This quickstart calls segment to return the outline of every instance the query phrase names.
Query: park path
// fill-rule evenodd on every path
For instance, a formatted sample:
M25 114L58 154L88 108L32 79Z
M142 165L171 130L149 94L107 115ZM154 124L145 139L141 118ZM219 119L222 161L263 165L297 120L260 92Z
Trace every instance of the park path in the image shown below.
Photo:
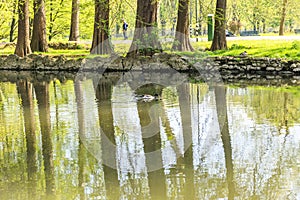
M232 41L249 40L279 40L292 41L299 40L300 42L300 35L291 35L287 36L244 36L230 37L226 37L227 41ZM132 40L112 40L112 43L115 44L131 44ZM198 40L198 42L204 42L208 41L206 37L199 37ZM165 38L161 41L167 41L169 42L173 40L173 38ZM190 38L191 42L196 42L197 39L195 38Z

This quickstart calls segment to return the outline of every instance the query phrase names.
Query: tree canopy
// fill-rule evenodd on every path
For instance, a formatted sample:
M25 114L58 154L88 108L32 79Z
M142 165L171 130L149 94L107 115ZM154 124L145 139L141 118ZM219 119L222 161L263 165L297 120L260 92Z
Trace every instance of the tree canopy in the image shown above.
M225 28L237 34L243 30L255 30L259 32L274 32L282 35L287 32L292 32L296 28L300 28L300 8L299 6L300 0L256 0L252 1L248 0L241 1L235 0L227 0L225 23ZM55 40L75 40L92 41L95 22L95 0L82 0L78 1L72 0L45 0L46 32L48 41ZM103 4L109 4L109 13L108 28L107 32L110 37L121 37L122 33L122 21L124 18L129 25L128 34L131 38L135 32L136 18L138 21L137 14L138 4L145 4L146 1L129 0L125 1L119 0L111 0L109 1L104 1ZM151 3L157 2L157 15L154 26L159 30L158 33L162 35L174 35L178 19L177 14L184 1L174 0L176 1L166 0L152 0ZM216 14L216 0L189 0L188 23L183 23L190 26L190 29L196 31L190 31L191 35L197 32L197 34L207 34L207 14ZM18 10L18 0L2 0L0 3L0 12L1 16L0 23L0 42L17 42ZM36 5L36 0L28 0L29 12L30 29L33 30L34 12L34 5ZM79 23L75 38L70 37L72 27L76 27L72 16L76 15L75 10L79 10L79 20L74 20ZM33 33L30 31L30 41ZM74 2L79 4L74 6Z

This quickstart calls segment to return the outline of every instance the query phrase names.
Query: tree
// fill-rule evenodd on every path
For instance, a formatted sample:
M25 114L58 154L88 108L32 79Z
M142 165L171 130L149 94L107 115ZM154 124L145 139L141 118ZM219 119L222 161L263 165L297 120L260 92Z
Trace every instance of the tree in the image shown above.
M72 0L72 6L71 21L71 25L70 32L69 41L78 41L79 37L79 0Z
M29 10L28 8L29 0L19 0L18 5L18 12L19 16L18 23L18 34L16 47L15 52L18 56L23 57L31 53L30 43L29 34Z
M15 0L13 3L12 17L11 21L10 30L9 37L10 35L9 39L10 37L9 41L12 42L13 42L15 38L14 37L14 33L16 25L16 16L17 0Z
M32 36L31 47L32 51L36 51L47 52L48 50L48 46L46 36L46 22L45 13L44 0L34 0L34 15Z
M175 40L172 47L174 50L185 51L192 51L194 50L190 42L189 37L189 5L190 1L188 0L179 0L178 12L177 23L176 29Z
M92 47L90 51L93 54L111 54L113 51L109 35L109 0L95 0L95 9L94 28L93 39L92 43Z
M51 41L53 37L57 36L57 35L61 37L65 37L65 35L69 34L70 27L69 20L65 20L70 18L69 6L70 8L72 3L68 0L69 1L63 0L49 0L46 5L47 15L47 21L49 33L49 41Z
M137 0L137 10L135 28L134 34L133 41L129 50L128 56L134 56L138 54L145 55L153 55L157 50L161 51L161 45L158 39L157 32L157 13L158 1L156 0Z
M280 36L284 35L284 24L286 16L286 9L288 1L289 0L283 0L282 9L280 24L279 30L279 34Z
M226 21L226 4L227 0L217 0L215 15L214 35L213 41L210 50L213 51L218 50L227 49L226 34L225 35Z

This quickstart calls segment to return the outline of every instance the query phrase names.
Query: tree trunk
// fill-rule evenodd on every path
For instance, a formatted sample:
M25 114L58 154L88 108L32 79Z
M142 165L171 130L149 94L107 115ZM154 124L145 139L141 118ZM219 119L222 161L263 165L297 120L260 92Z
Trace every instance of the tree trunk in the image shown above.
M157 30L157 13L158 1L156 0L138 0L137 3L137 12L136 17L135 30L132 44L127 55L128 56L134 56L139 54L144 55L153 55L155 52L160 51L161 53L161 45L158 39Z
M31 53L30 43L29 34L29 10L28 8L29 0L19 0L18 7L19 18L18 23L18 34L17 43L15 51L15 54L21 57L23 57Z
M48 46L46 36L46 26L45 9L44 0L35 0L34 3L34 13L33 32L31 44L31 47L32 51L48 52Z
M280 36L284 35L284 25L286 14L286 9L288 1L289 0L283 0L282 11L280 25L279 30L279 34Z
M226 4L227 0L217 0L216 10L215 15L215 24L214 28L215 28L214 32L214 36L212 44L210 50L213 51L218 50L227 49L226 34L225 35L226 21Z
M91 51L90 49L91 54L111 54L113 51L112 46L109 35L109 0L95 0L95 10L94 29L93 38Z
M16 24L16 16L15 18L17 4L17 0L15 0L13 4L12 18L11 22L10 31L10 37L9 41L12 42L13 42L15 38L14 37L14 32Z
M79 0L72 0L72 8L71 21L71 25L70 32L69 41L78 41L79 39Z
M190 32L189 31L189 18L188 20L189 12L189 5L190 1L188 0L179 0L178 12L177 23L176 29L175 40L172 47L174 50L183 51L192 51L194 50L190 42L189 37Z
M49 19L50 23L49 30L49 38L48 38L50 42L52 40L53 28L53 22L54 24L53 17L53 0L50 0L50 8Z

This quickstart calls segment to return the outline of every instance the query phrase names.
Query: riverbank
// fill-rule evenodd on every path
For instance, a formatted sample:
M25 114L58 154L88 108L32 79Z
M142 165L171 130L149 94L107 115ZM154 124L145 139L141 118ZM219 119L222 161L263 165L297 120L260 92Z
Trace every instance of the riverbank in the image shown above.
M110 57L76 58L68 58L64 56L47 56L32 54L26 57L22 58L15 55L1 56L0 59L0 70L27 71L70 71L74 72L83 71L98 71L102 72L107 71L121 71L121 72L133 70L162 70L173 69L180 72L209 73L214 73L219 72L223 74L236 74L240 73L263 74L300 74L300 61L287 60L278 58L260 58L248 56L231 56L209 57L202 58L187 56L182 56L174 54L158 53L151 57L133 57L135 58L118 56L117 55Z

